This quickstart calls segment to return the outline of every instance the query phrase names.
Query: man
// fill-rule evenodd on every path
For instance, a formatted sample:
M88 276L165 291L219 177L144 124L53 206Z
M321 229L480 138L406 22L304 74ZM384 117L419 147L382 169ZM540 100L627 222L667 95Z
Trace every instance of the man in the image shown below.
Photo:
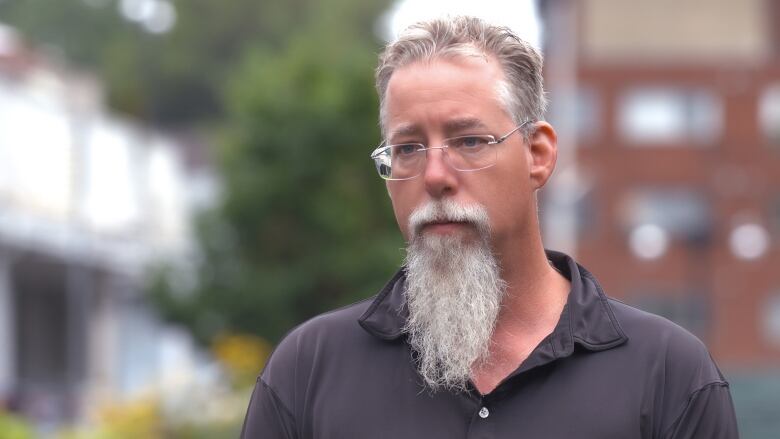
M556 135L552 126L542 120L545 108L541 55L506 29L492 26L477 19L460 17L415 24L383 51L377 72L381 125L385 141L371 155L384 179L400 230L408 243L406 263L376 297L318 316L296 328L280 343L257 382L242 433L243 438L460 438L464 437L587 438L737 438L735 418L728 385L700 341L673 323L607 298L592 275L564 254L543 250L538 223L536 193L552 174L556 159Z

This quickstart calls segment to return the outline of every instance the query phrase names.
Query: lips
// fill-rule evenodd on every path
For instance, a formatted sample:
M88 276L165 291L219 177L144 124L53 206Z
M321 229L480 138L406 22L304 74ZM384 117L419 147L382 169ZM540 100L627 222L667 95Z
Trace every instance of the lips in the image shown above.
M444 234L453 233L464 227L472 227L471 223L467 222L457 221L437 221L426 223L422 228L422 230L427 232L438 233Z
M426 223L424 226L431 226L449 224L453 224L468 225L471 223L464 221L454 221L444 220L442 221L434 221Z

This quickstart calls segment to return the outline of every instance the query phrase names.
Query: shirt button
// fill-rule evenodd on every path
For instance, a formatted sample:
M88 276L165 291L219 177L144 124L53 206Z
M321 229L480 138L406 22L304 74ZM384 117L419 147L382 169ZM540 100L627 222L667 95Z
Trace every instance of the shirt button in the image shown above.
M483 407L479 410L478 414L483 420L489 416L489 410L485 407Z

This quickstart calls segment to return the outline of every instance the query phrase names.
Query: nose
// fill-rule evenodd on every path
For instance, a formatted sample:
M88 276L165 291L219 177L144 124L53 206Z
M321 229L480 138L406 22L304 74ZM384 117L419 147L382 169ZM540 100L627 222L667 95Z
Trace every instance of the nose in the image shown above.
M428 193L432 198L437 199L453 195L457 190L458 184L457 171L448 163L446 155L446 149L435 148L426 151L426 161L423 176L425 188Z

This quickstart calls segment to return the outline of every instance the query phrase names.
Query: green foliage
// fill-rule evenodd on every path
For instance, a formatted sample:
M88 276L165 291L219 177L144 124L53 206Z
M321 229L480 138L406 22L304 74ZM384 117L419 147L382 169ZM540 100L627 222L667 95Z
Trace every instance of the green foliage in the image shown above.
M367 155L378 141L377 100L373 87L373 68L378 48L370 32L347 19L332 27L336 14L323 12L319 21L307 29L299 29L282 50L262 46L249 51L226 87L228 121L222 130L219 157L225 185L225 200L219 212L204 215L199 222L203 260L198 269L199 287L189 294L157 294L165 309L192 327L201 339L207 340L224 331L259 334L275 342L290 328L316 313L374 294L400 262L402 244L394 222L384 186L378 178Z
M32 439L34 435L33 429L22 419L0 410L0 437L7 439Z
M379 49L374 32L377 17L388 6L389 0L291 0L286 2L189 0L174 0L178 17L174 29L163 35L150 34L119 16L117 0L0 0L0 19L18 28L35 43L55 45L78 65L91 66L107 84L111 107L162 127L204 132L204 125L219 144L216 154L224 182L225 203L198 219L197 229L203 257L196 262L197 286L183 292L163 268L153 278L153 297L165 315L190 327L204 343L223 333L251 333L274 341L294 325L319 312L375 293L400 262L402 242L395 226L383 184L376 176L368 155L378 141L377 108L372 72Z
M226 217L232 222L239 254L248 265L242 267L249 291L237 292L238 296L255 295L265 301L252 309L267 309L269 327L262 332L274 337L293 323L324 309L373 292L382 278L398 263L400 242L392 224L384 187L375 175L368 157L372 145L379 137L376 120L377 104L371 82L372 50L357 46L342 53L324 50L317 39L301 38L294 42L286 53L276 58L255 55L249 58L232 90L235 116L223 156L229 190L225 206ZM259 320L251 312L245 316L247 323Z
M376 120L376 100L371 84L372 49L358 45L342 52L324 50L317 38L299 38L286 51L279 55L251 54L230 85L231 121L225 133L224 147L220 151L226 187L226 198L222 215L202 217L201 226L204 262L199 272L201 289L194 296L196 307L180 314L196 319L198 334L206 338L226 328L263 335L275 341L291 326L318 312L374 293L398 263L400 242L392 220L384 187L375 175L367 155L378 136Z
M279 51L284 47L291 35L315 21L319 24L331 19L335 24L329 32L340 27L335 18L358 21L375 16L380 7L375 1L361 2L298 0L274 2L251 0L231 0L227 2L208 0L173 0L177 16L174 28L166 34L149 34L138 24L127 21L120 15L120 0L0 0L0 22L16 27L31 42L55 52L61 51L66 59L77 65L91 68L106 82L109 101L112 108L167 128L190 129L194 123L211 124L225 115L221 87L248 49L260 46ZM372 25L373 20L368 20L358 26Z
M51 437L59 439L199 439L216 438L234 438L239 437L247 399L249 399L249 389L227 393L218 391L207 393L195 392L188 401L189 405L177 407L165 408L158 396L152 396L116 403L104 403L94 408L95 414L88 422L67 427ZM14 439L13 436L0 435L4 439Z

